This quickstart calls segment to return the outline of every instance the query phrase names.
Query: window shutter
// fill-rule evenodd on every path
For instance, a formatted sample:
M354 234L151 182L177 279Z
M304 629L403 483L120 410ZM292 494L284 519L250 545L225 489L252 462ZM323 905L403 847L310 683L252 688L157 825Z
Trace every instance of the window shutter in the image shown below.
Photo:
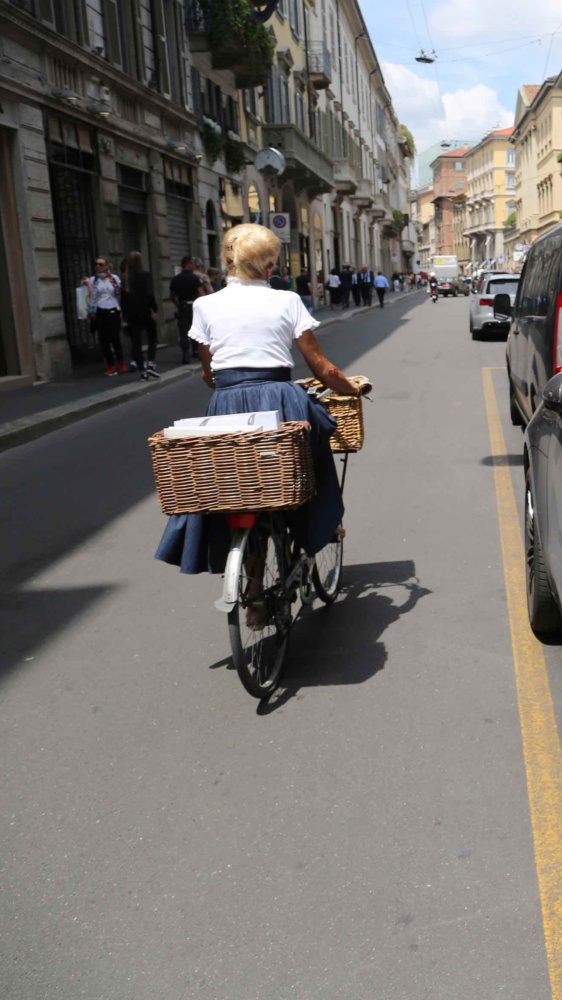
M38 18L41 22L55 28L54 0L38 0L37 7Z
M119 19L116 0L104 0L104 30L108 61L118 67L123 69L123 55L120 34L119 23Z
M142 15L140 5L140 0L132 0L132 16L134 39L134 49L136 57L136 73L137 77L141 83L146 83L146 69L144 43L142 24Z
M155 44L157 63L158 82L161 93L167 96L171 93L169 68L166 38L166 31L163 4L163 0L153 0L152 6L153 16L153 27L155 38Z

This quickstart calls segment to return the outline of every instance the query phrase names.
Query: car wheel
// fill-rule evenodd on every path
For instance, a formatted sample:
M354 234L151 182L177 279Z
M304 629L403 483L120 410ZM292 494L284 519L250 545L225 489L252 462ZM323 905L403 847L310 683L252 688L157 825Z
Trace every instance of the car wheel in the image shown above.
M453 293L453 297L457 297L458 296L458 292L456 289Z
M509 379L509 397L510 417L512 425L522 427L524 426L524 421L516 402L514 388L510 377Z
M535 503L529 470L527 470L525 481L525 523L524 527L526 566L526 585L529 622L534 632L538 635L554 634L562 629L562 620L559 608L553 596L547 575L535 511Z
M474 341L479 339L479 331L475 329L472 319L470 321L470 331L472 338L473 342Z

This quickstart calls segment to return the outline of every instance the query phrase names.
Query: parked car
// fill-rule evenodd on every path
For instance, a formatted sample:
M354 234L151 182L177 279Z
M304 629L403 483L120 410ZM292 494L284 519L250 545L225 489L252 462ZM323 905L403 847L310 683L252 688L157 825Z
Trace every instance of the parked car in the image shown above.
M562 533L560 529L562 522L562 493L560 489L562 478L562 371L548 381L542 392L542 398L525 432L524 460L525 478L525 515L524 524L528 615L531 626L538 635L562 632Z
M484 279L478 292L472 294L470 301L470 307L469 328L473 339L478 339L482 333L509 331L510 321L507 315L494 314L494 299L497 294L509 295L510 306L514 305L520 276L513 274L503 274L496 272L491 272Z
M529 250L521 275L515 303L512 307L503 293L495 299L494 310L498 317L508 315L511 323L507 341L506 356L509 385L511 419L514 424L523 425L529 422L541 400L544 387L554 374L562 370L562 225L558 225L538 239Z
M472 280L469 276L461 275L458 280L458 287L459 293L466 296L470 295Z

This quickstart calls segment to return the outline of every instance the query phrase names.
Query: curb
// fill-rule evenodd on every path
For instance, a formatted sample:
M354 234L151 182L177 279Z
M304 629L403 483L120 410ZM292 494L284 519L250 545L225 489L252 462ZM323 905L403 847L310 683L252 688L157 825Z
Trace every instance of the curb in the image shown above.
M181 367L163 374L158 381L126 386L120 389L112 390L78 400L0 425L0 453L22 444L32 441L95 414L119 405L130 400L155 392L184 379L188 379L198 372L198 368ZM378 309L377 305L354 308L347 315L339 313L322 320L318 333L322 334L325 328L336 323L347 322L355 317ZM414 293L408 292L395 299L389 300L384 306L391 306Z
M18 419L0 426L0 452L36 439L90 416L128 401L160 390L183 379L187 379L196 374L196 369L181 368L162 374L159 380L148 383L138 383L102 393L36 413L31 416Z

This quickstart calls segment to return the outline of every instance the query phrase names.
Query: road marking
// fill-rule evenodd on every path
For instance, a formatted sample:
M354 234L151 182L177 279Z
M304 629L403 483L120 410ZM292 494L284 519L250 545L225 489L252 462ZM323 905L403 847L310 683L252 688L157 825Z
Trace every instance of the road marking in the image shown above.
M534 844L535 859L541 903L552 1000L562 1000L562 754L542 645L535 637L530 628L527 615L524 549L510 469L502 461L506 448L494 387L491 368L483 368L483 384L492 453L502 552L521 730Z

